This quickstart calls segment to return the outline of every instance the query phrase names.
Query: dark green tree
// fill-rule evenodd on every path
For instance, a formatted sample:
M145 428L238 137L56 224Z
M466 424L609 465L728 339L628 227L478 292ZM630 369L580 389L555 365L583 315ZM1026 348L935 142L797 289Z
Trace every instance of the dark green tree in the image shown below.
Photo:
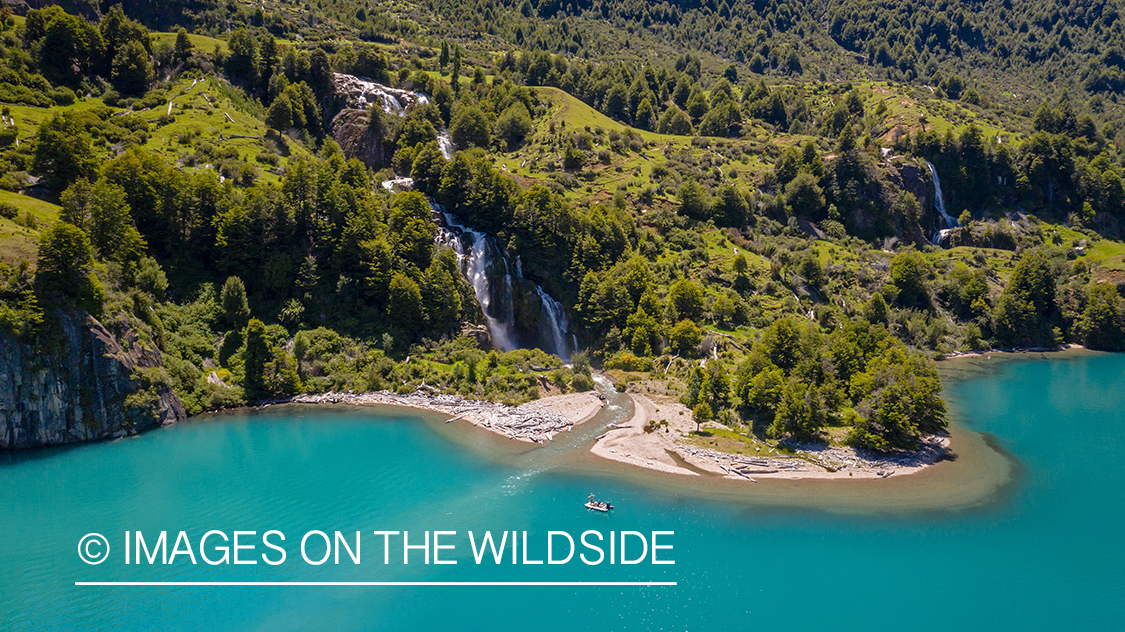
M702 339L702 332L698 326L690 319L684 318L676 324L672 326L668 333L668 346L681 355L685 355L694 351L699 345Z
M220 302L227 325L233 329L240 329L250 316L250 312L244 283L238 276L230 276L223 284L220 295Z
M460 73L462 65L462 59L460 46L455 44L454 46L451 76L451 84L455 92L460 92Z
M681 319L697 320L703 315L704 303L703 291L697 283L690 279L681 279L671 286L667 299L670 305L678 316L677 321Z
M677 107L671 106L661 115L657 129L660 134L684 135L691 135L693 130L691 120L685 112Z
M1089 287L1086 307L1077 326L1083 337L1086 346L1093 349L1118 350L1125 348L1125 300L1112 283L1097 283Z
M711 209L706 190L697 180L687 180L680 187L677 194L679 205L679 213L687 217L698 220L708 219Z
M428 202L422 194L414 191L397 194L394 198L387 222L392 245L397 256L421 270L428 269L433 252L436 229L430 215L431 210Z
M252 34L244 29L240 28L232 33L227 43L228 53L226 60L226 70L232 76L253 83L257 83L258 55L258 44ZM311 61L317 61L315 50ZM324 60L327 65L327 55Z
M748 203L739 190L730 185L726 184L719 188L712 205L712 216L716 223L724 226L741 227L746 224L749 211Z
M506 108L497 121L497 134L504 140L509 151L516 149L533 129L531 117L525 105L521 102L516 102Z
M194 46L190 39L188 32L185 28L181 27L177 29L177 34L174 46L173 56L178 62L183 63L189 59L194 49Z
M387 315L392 325L406 335L408 339L412 339L422 328L424 324L424 315L421 291L417 283L408 276L400 272L395 272L392 277L388 288Z
M914 250L908 249L896 255L891 264L891 277L895 287L898 291L898 300L903 306L910 307L920 305L928 305L928 298L927 279L930 273L930 265L921 254Z
M488 117L478 108L474 106L462 106L453 117L451 128L451 137L455 145L461 149L476 147L488 148L490 144L490 125Z
M1055 300L1055 276L1049 257L1039 248L1024 253L1011 276L1007 287L1002 291L993 314L993 327L999 341L1006 345L1017 345L1056 344L1051 329L1057 310Z
M40 126L37 132L33 163L33 169L45 177L49 186L58 191L64 190L79 178L90 178L96 172L98 160L94 153L92 145L92 137L79 117L71 112L65 111L54 115Z
M86 226L92 243L103 259L125 264L137 261L144 254L146 243L134 226L125 192L122 188L103 178L93 185L90 194Z
M266 391L264 377L266 365L272 358L267 338L265 325L258 318L251 318L246 326L244 364L245 375L243 383L246 398L250 401L255 401L269 395Z
M291 127L293 127L293 106L291 101L286 94L281 94L271 105L266 116L266 125L280 133L283 133Z
M824 194L815 177L808 173L800 172L785 187L785 200L792 214L803 217L817 219L821 217L825 203Z
M145 92L154 75L153 67L148 52L139 41L134 40L120 48L112 62L112 72L111 77L115 87L124 94L131 95L138 95Z
M94 262L90 243L86 233L74 225L64 222L57 222L41 234L38 247L36 275L36 284L41 295L48 299L59 296L75 302L78 307L96 316L100 314L105 294L101 284L92 272Z

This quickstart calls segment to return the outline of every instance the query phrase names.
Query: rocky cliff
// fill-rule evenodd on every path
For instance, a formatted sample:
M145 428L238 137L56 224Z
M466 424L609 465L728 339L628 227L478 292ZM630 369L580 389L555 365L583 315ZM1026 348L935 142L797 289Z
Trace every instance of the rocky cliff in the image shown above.
M346 156L356 158L369 167L376 170L386 167L390 161L381 133L371 128L367 110L348 108L339 112L332 121L330 135L340 146Z
M88 315L71 312L58 312L58 328L32 344L22 342L0 330L0 449L28 448L120 437L176 422L186 416L183 406L170 387L162 366L162 356L158 350L145 347L128 331L119 342L100 322Z

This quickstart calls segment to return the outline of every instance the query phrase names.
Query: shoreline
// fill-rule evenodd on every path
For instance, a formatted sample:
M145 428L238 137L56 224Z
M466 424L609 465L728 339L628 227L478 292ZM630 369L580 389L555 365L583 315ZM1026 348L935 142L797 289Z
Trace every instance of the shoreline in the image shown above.
M766 453L757 448L754 454L731 453L683 442L695 430L690 411L680 403L656 402L641 393L627 393L634 405L634 414L627 422L616 425L597 439L588 452L598 457L643 468L679 475L717 478L755 483L760 479L804 480L809 479L832 480L880 479L917 473L939 461L950 451L949 434L926 436L919 450L901 455L879 455L863 450L841 446L821 445L800 447L794 455L779 453L768 445ZM645 426L652 420L666 421L668 425L652 432L645 432ZM727 427L712 423L702 425L701 430Z
M981 358L990 358L994 355L1003 357L1022 356L1037 353L1048 353L1064 355L1089 351L1085 346L1074 343L1069 343L1055 347L1020 347L1004 348L962 352L958 351L940 355L935 358L935 362L942 362L958 360Z
M429 411L449 416L445 423L462 420L507 438L542 445L550 441L561 432L566 432L594 417L605 405L604 398L596 390L544 397L516 406L481 400L467 399L457 395L428 393L420 390L409 394L400 394L389 391L361 393L347 393L333 392L301 395L269 402L266 406L277 404L321 404L365 406L372 405L394 406Z

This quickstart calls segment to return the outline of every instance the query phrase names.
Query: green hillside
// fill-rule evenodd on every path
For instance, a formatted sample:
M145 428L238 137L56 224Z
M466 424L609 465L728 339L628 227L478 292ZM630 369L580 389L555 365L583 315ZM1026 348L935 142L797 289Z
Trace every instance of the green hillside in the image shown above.
M932 357L953 352L1076 343L1102 349L1125 348L1125 198L1118 19L1110 4L946 3L629 2L354 2L233 4L199 0L129 0L104 11L84 4L80 16L50 6L4 22L0 37L0 169L3 326L29 339L49 335L52 309L80 308L160 342L169 383L193 412L300 392L428 388L513 402L591 386L590 364L621 378L658 382L704 417L773 441L828 438L878 449L908 448L945 423ZM477 231L456 256L448 229ZM488 264L468 274L473 257Z

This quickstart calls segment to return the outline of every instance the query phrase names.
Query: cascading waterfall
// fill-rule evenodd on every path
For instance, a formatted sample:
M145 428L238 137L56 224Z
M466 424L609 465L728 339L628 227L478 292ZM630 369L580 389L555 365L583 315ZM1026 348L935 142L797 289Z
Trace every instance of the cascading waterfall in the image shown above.
M940 245L952 229L958 227L958 221L948 214L946 209L939 176L933 164L928 161L925 161L931 173L934 185L935 196L934 203L935 210L938 210L941 225L934 233L932 240L933 245Z
M447 161L452 159L455 147L448 130L443 130L438 136L437 140L442 154Z
M433 207L443 218L445 226L439 226L438 243L451 247L456 254L463 274L473 288L474 294L481 306L493 344L505 352L517 348L514 320L514 309L511 277L506 260L493 241L484 233L459 224L439 205L434 202ZM499 276L495 271L498 266L503 271ZM498 275L500 284L492 283Z
M481 306L494 346L506 352L521 347L515 315L515 296L513 278L533 285L540 304L540 344L536 345L568 361L572 348L570 340L575 338L569 331L569 323L562 305L536 284L524 279L518 258L514 266L510 265L494 238L485 233L460 224L440 204L431 203L436 215L440 216L438 242L453 249L456 254L463 274L473 288L474 294Z
M546 293L540 286L536 285L535 288L540 301L544 318L541 322L546 329L554 346L554 352L564 360L569 360L569 348L567 336L569 324L562 305Z
M429 103L427 95L406 90L388 87L382 84L352 75L336 73L334 77L337 92L348 96L350 106L362 109L377 103L381 105L385 113L403 116L407 107L414 103Z
M577 348L577 338L571 333L563 306L539 286L524 278L518 258L511 266L493 237L459 223L438 204L432 203L436 222L439 226L438 242L453 249L457 256L462 273L472 286L476 297L481 306L494 346L505 351L519 348L522 342L556 354L568 361L571 350ZM337 73L335 77L337 92L348 95L350 107L366 108L379 102L385 112L402 117L410 105L430 103L429 97L422 93L392 88L363 78ZM516 321L516 284L523 295L529 295L532 286L539 303L538 331L521 329ZM448 130L443 130L437 135L438 146L446 160L452 159L455 148ZM407 176L383 181L380 185L387 190L410 189L414 181ZM522 315L527 315L527 308L521 300Z

